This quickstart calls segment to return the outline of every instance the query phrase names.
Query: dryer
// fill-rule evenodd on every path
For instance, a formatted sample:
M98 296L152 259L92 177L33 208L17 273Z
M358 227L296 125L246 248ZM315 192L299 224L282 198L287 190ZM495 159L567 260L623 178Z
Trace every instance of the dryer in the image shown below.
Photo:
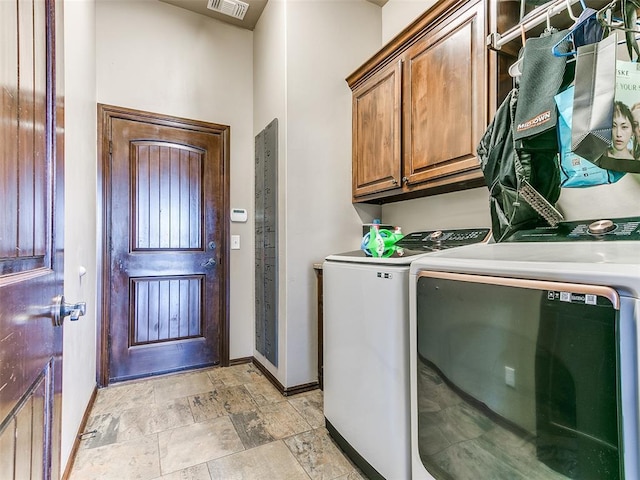
M446 478L464 480L471 478L640 479L639 452L639 364L638 360L640 308L640 217L609 220L564 222L556 226L519 231L508 242L469 247L425 256L412 263L410 274L410 356L412 471L413 479Z

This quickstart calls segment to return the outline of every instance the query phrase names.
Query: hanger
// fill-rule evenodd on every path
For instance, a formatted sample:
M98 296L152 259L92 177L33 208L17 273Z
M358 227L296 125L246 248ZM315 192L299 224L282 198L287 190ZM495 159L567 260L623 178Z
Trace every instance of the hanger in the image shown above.
M508 70L509 75L513 78L517 78L522 75L522 67L523 57L521 56L518 60L511 65ZM545 29L541 35L541 37L548 36L558 31L555 27L552 26L550 16L550 11L548 8L546 11L546 25ZM520 23L520 27L523 49L526 41L526 38L524 24Z
M522 74L522 62L523 58L521 55L508 69L509 75L513 78L519 78ZM520 23L520 28L521 38L523 49L526 42L526 37L524 25Z
M557 56L569 56L575 54L575 51L566 53L559 50L560 45L570 39L574 44L573 37L574 32L579 32L579 29L586 27L590 21L597 20L598 11L587 7L584 0L579 0L582 11L580 15L576 17L572 9L571 0L565 0L566 5L566 9L570 17L574 22L570 32L552 48L553 54ZM546 17L546 26L541 36L547 36L559 31L551 25L551 9L550 7L545 11ZM522 57L521 57L509 67L508 72L511 77L516 78L522 74ZM520 26L523 48L526 40L524 25L521 21ZM640 2L640 0L627 0L630 1L636 1Z
M550 11L549 7L546 11L546 25L545 29L541 35L542 36L548 36L558 31L556 28L551 25L550 12Z
M568 13L570 18L575 22L577 19L577 18L573 13L570 0L566 0L566 9ZM581 4L583 8L583 12L585 8L583 1L581 0Z
M618 1L614 0L597 12L598 21L603 25L605 36L609 34L610 30L621 30L625 32L625 40L617 43L626 43L629 57L632 61L640 61L640 48L637 41L636 34L640 33L636 9L640 7L640 0L621 0L621 5L622 19L614 17L612 13ZM633 59L633 52L636 52L636 60Z
M636 56L636 61L640 56L640 48L634 34L637 32L637 21L638 21L636 8L640 8L640 3L636 0L623 0L622 5L623 21L625 29L625 38L630 59L633 61L633 53L635 50Z
M568 33L557 43L552 48L552 53L558 57L576 55L576 48L581 45L601 40L603 31L602 27L598 21L598 11L591 8L585 8L575 22ZM567 41L573 45L573 49L566 52L561 51L559 48L562 44L566 44ZM576 39L579 33L582 38ZM588 40L583 37L589 37Z
M640 33L637 23L633 23L630 18L625 19L624 17L628 17L627 13L633 13L636 7L640 10L640 0L621 0L621 5L620 10L624 18L620 18L613 16L613 12L619 0L613 0L613 1L597 11L597 17L601 24L606 28L635 32Z

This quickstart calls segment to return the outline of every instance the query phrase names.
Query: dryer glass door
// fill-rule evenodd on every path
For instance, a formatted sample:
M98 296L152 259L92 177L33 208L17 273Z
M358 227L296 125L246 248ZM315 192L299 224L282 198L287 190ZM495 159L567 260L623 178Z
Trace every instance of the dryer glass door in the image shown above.
M619 299L616 292L609 288L453 274L423 272L417 284L417 390L419 455L426 469L436 478L475 478L614 479L623 478L621 471L617 329Z

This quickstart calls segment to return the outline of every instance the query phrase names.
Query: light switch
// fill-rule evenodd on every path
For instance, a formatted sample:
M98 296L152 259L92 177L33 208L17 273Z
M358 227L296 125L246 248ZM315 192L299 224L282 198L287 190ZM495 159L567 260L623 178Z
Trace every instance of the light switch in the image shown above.
M234 250L240 249L240 235L231 235L231 249Z

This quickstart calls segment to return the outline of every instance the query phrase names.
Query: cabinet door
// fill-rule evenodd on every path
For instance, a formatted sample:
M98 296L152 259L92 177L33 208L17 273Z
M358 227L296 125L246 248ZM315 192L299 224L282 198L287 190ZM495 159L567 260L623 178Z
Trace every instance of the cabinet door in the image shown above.
M353 198L400 187L401 169L401 86L402 64L400 60L387 66L366 81L353 91L353 168Z
M486 127L487 111L487 98L485 30L483 1L465 6L442 21L407 51L405 64L404 107L404 172L407 189L417 185L453 183L481 176L476 157L476 146Z

